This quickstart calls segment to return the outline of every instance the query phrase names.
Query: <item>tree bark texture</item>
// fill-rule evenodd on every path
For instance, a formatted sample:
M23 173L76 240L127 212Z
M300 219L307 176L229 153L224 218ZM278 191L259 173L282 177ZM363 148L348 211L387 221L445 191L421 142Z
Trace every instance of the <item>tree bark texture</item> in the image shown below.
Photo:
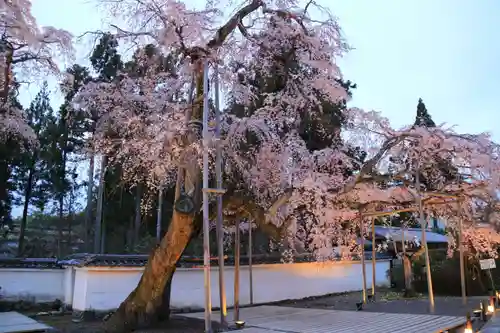
M188 214L175 209L172 216L167 232L150 256L142 277L138 285L135 289L120 306L118 310L105 324L105 331L110 332L124 333L150 324L159 318L159 312L163 313L169 308L170 292L169 287L179 259L192 238L200 231L202 222L195 218L201 203L201 170L197 168L191 170L182 170L183 176L179 174L179 182L183 179L185 192L192 200L194 204L194 210ZM220 47L230 34L245 17L262 6L263 2L259 0L253 0L252 2L241 8L223 25L217 31L214 38L207 43L204 48L196 47L188 49L180 48L183 53L190 56L196 69L195 81L196 93L192 108L186 112L186 119L189 125L192 120L201 121L203 113L202 103L203 95L203 72L204 58L214 50ZM196 126L190 126L192 132L187 137L189 143L201 139L201 129Z
M411 297L414 295L413 280L412 276L413 276L412 270L412 266L410 258L404 254L403 259L404 283L405 283L405 297Z
M146 327L159 320L168 318L170 295L169 287L178 261L189 242L197 233L200 227L199 219L195 219L195 215L184 214L174 210L172 218L166 234L158 245L151 254L141 279L138 285L135 289L120 306L118 309L105 324L105 332L119 333L130 332L135 329Z
M85 214L84 231L84 244L86 253L91 251L89 237L89 230L92 223L92 200L94 181L94 156L93 151L89 158L88 180L87 195L87 202Z
M105 185L105 174L107 166L107 156L103 154L101 161L101 165L99 185L97 202L95 222L94 233L94 254L102 253L100 248L102 236L101 233L102 229L103 209L103 205Z
M24 247L24 243L25 233L27 225L27 220L29 204L31 197L32 190L33 186L34 170L34 166L32 166L29 171L27 180L26 185L24 203L21 223L18 244L18 255L19 257L23 255Z
M134 247L138 245L140 241L140 235L141 221L142 215L141 208L142 192L142 188L141 184L138 184L136 188L135 203L135 211L134 228L134 232L133 236L134 238L133 243L134 241Z

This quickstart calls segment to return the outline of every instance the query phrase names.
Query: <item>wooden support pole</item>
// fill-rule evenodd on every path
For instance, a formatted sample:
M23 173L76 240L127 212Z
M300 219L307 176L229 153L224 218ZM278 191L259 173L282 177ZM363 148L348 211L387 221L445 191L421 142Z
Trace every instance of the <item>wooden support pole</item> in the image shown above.
M372 286L371 290L372 300L373 302L375 299L376 277L376 256L375 227L375 218L372 218L372 226L371 224L372 230L371 229L372 239Z
M366 274L365 253L365 248L364 250L365 245L364 230L364 222L362 216L360 219L360 226L361 246L361 260L362 268L363 288L362 294L363 299L363 303L366 304L367 298L367 293Z
M252 224L253 224L250 220L249 223L249 227L248 234L249 232L248 251L248 256L249 276L249 286L250 300L250 304L253 305L253 253L253 245L252 232L253 234L252 228Z
M240 223L239 219L236 219L235 241L234 259L235 260L234 265L234 322L239 321L239 286L240 278L239 280L240 266Z
M467 304L466 286L465 281L465 273L464 254L463 233L462 219L459 216L459 253L460 259L459 257L460 267L461 289L462 300L462 304L465 305Z
M417 168L416 175L416 181L417 201L419 210L419 214L422 231L422 245L420 245L424 247L425 254L426 270L429 299L429 309L432 314L435 310L434 296L433 291L432 281L431 268L428 248L426 238L426 219L424 215L423 206L421 195L420 184L420 180L419 176L421 171Z

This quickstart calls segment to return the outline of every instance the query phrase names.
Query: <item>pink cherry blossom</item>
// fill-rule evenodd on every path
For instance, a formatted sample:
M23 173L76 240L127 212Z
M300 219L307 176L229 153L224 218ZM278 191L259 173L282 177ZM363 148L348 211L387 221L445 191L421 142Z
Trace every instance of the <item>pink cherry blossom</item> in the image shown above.
M268 214L268 223L288 227L286 242L291 250L300 249L315 253L320 258L329 258L337 252L348 253L356 248L361 229L365 233L368 226L366 214L415 207L419 195L423 199L425 215L439 217L446 221L450 235L458 230L457 219L464 219L464 236L482 252L491 253L494 243L469 236L480 221L474 214L475 208L494 199L499 188L499 146L486 134L460 134L445 125L432 128L410 126L395 128L380 113L354 108L345 111L348 123L342 144L310 152L298 132L298 125L305 115L322 114L322 102L336 103L349 97L335 79L343 78L336 60L349 50L336 18L326 9L311 2L304 7L294 0L249 0L235 10L246 10L245 15L228 21L230 34L220 43L216 31L227 14L210 1L200 10L180 1L139 0L100 1L123 25L114 25L117 38L142 46L151 42L165 53L178 52L179 56L174 73L158 72L152 64L144 75L140 76L125 72L113 82L87 84L76 100L80 108L100 110L101 121L93 143L97 152L110 156L110 163L122 164L127 182L147 182L149 187L174 186L176 171L179 167L192 168L199 166L202 149L213 151L213 143L187 139L190 131L186 117L192 106L190 99L193 77L199 73L200 60L192 59L194 48L212 65L217 62L218 72L209 72L211 80L218 74L221 92L227 103L236 102L247 108L255 108L257 98L263 98L262 105L247 116L237 117L227 112L223 117L225 174L236 181L238 189L246 192L265 211L285 192L290 197L274 214ZM283 65L276 65L282 49L293 49L300 64L308 69L290 74L282 89L259 96L255 87L246 83L259 74L283 70ZM369 155L363 163L350 156L348 149L358 146ZM416 188L415 177L417 172L433 183L434 189ZM241 149L249 132L260 142L251 148ZM443 164L457 176L451 180L443 175ZM348 177L344 174L345 168L358 170ZM288 128L286 136L282 136L284 127Z
M26 123L20 111L11 105L8 97L14 77L26 79L31 81L39 75L54 74L60 74L56 60L64 61L72 58L73 51L72 36L69 32L51 27L40 27L32 13L32 5L30 0L5 0L0 2L0 25L2 32L0 39L0 85L1 89L0 96L0 136L7 137L14 135L19 135L31 141L35 140L34 133Z

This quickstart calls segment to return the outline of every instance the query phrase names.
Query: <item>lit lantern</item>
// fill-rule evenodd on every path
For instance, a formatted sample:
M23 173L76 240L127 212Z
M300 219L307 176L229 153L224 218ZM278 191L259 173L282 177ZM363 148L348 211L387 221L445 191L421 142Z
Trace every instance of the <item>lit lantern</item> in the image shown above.
M495 303L494 298L492 295L489 300L489 304L487 308L488 315L489 314L493 314L495 311Z
M466 318L466 322L465 327L463 333L474 333L472 328L472 324L471 319L469 314L467 314Z

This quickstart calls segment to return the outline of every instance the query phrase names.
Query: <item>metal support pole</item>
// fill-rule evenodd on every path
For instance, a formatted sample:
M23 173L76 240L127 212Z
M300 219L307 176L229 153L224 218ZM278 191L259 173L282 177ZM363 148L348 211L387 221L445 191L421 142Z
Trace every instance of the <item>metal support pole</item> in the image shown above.
M460 258L459 259L460 267L461 289L462 298L462 302L464 305L467 304L466 288L465 279L465 269L464 260L463 231L462 220L460 217L459 222L459 254Z
M156 237L157 243L159 243L161 239L161 232L162 216L163 212L162 208L163 204L163 185L160 185L158 193L158 204L157 213L156 232Z
M364 237L364 224L363 217L361 217L360 220L360 225L361 245L361 260L362 268L363 288L362 294L363 299L363 303L366 304L367 298L366 276L365 252L364 248L365 244Z
M402 233L402 250L403 258L406 254L405 245L405 234L404 225L401 229Z
M371 289L372 301L376 300L375 299L376 277L376 252L375 231L375 218L372 218L372 291Z
M89 229L91 225L92 221L92 206L93 202L92 197L93 197L94 171L94 163L95 155L92 150L89 160L88 178L87 193L87 206L85 211L84 234L84 238L85 252L91 252L89 236Z
M105 175L107 160L107 156L103 155L101 158L101 164L99 185L97 202L96 213L94 237L94 253L98 254L101 253L101 244L102 238L101 233L102 229L103 209L104 192L105 182Z
M433 292L432 279L429 254L426 238L426 232L425 228L426 224L426 220L424 214L422 201L420 187L420 180L419 176L420 172L420 169L417 169L416 176L416 181L417 199L419 210L420 220L422 231L422 245L424 248L425 253L426 271L429 299L429 309L431 313L434 313L435 309L434 297Z
M217 245L218 254L219 276L219 285L220 315L220 321L223 326L226 326L227 322L226 318L227 314L226 293L225 288L224 269L225 265L224 265L223 224L223 207L222 196L220 193L217 197L217 216L216 223ZM215 167L217 187L218 189L222 189L222 149L220 141L220 116L219 85L218 68L216 63L215 68L215 79L214 83L215 97L214 95L215 103L215 119L216 123L215 127L216 149L216 163Z
M203 228L203 239L204 261L204 280L205 302L205 333L212 333L211 318L211 294L210 271L210 248L209 235L210 229L209 222L209 200L207 191L209 183L209 167L208 144L209 137L208 126L209 103L208 96L208 73L209 69L207 60L204 64L203 81L203 149Z
M236 230L235 231L235 242L234 247L235 245L234 264L234 322L239 321L239 289L240 257L240 222L237 218L235 226Z
M249 229L248 233L249 233L248 254L249 277L249 286L250 300L250 304L253 305L253 257L253 250L252 227L253 223L249 221Z

